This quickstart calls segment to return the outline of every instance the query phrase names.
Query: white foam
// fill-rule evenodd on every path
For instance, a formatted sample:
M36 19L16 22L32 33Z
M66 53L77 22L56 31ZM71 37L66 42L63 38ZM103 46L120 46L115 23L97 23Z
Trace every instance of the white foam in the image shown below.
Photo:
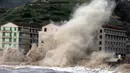
M103 69L99 68L91 69L90 68L75 66L77 67L63 67L65 68L57 67L48 67L34 66L29 66L31 65L25 66L13 66L1 65L0 68L5 68L6 69L11 68L15 69L24 68L31 68L32 70L41 69L51 69L57 71L67 72L74 73L120 73L122 72L112 71L111 71L107 69Z

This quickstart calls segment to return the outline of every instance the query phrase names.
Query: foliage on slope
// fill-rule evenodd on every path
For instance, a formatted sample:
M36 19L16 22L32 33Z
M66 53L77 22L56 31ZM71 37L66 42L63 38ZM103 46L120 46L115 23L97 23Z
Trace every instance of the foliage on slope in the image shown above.
M32 3L28 3L24 5L16 7L17 8L11 8L7 10L2 14L0 16L0 23L3 24L9 22L18 22L30 24L30 23L34 23L41 24L43 23L43 25L49 23L50 20L57 22L61 21L62 20L68 20L72 10L78 2L78 0L77 1L76 3L76 0L72 0L70 1L68 0L68 2L60 1L58 2L57 0L53 0L49 2L42 2L38 0L38 1Z

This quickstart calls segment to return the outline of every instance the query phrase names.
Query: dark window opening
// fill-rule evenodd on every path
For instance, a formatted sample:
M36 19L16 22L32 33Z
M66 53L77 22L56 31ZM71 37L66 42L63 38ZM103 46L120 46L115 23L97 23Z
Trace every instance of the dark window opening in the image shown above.
M103 50L101 49L103 48L99 47L99 51Z
M23 29L20 27L18 27L18 30L21 31Z
M102 35L100 35L100 39L102 39Z
M107 41L105 41L105 44L107 44Z
M41 41L41 43L44 43L44 41Z
M102 42L100 40L99 45L102 45Z
M32 38L33 36L31 33L30 37Z
M48 31L47 30L47 28L44 28L44 32Z
M100 33L102 33L102 30L100 30Z

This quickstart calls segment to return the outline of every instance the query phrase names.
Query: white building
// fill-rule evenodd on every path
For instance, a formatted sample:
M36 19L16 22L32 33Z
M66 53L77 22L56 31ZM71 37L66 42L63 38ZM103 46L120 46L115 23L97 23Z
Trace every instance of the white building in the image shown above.
M40 29L36 26L32 25L31 27L27 25L23 24L15 24L10 22L1 26L0 39L0 49L4 49L2 50L10 48L22 49L26 49L25 50L30 48L31 44L34 43L38 43L38 32Z
M102 27L99 32L98 40L99 44L98 42L99 46L99 50L103 50L109 52L114 52L117 54L115 55L120 55L125 56L128 50L126 46L127 39L126 32L127 31L123 30L119 27L115 26L106 25Z
M126 46L127 37L126 35L126 31L121 29L120 27L108 25L104 25L106 26L102 26L102 27L98 32L97 40L98 40L97 42L98 48L96 49L100 51L103 50L107 52L113 52L117 54L115 55L120 55L125 56L128 50ZM42 31L39 32L39 41L40 39L39 44L45 43L43 42L45 41L41 41L41 39L42 37L47 35L50 34L51 34L57 31L59 27L55 25L51 24L47 25L43 27L42 26Z
M47 25L42 27L42 31L39 31L39 45L41 45L43 43L45 42L41 40L44 36L50 35L54 33L58 30L59 26L53 24L49 24Z

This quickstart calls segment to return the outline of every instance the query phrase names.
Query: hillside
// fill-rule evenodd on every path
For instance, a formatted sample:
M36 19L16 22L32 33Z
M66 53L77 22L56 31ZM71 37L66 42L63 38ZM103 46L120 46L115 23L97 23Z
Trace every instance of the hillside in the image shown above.
M9 9L4 13L0 16L1 17L0 21L1 23L5 23L9 21L11 22L15 22L30 23L39 23L39 24L46 21L48 22L50 20L59 21L57 20L67 19L68 15L69 16L68 14L70 13L69 10L65 10L65 7L64 10L62 10L64 11L60 10L64 8L61 8L61 6L54 5L54 6L46 4L40 3L36 4L38 3L31 3L33 4L28 4L14 8L15 9Z
M77 4L83 3L88 1L90 0L48 0L46 3L45 0L30 0L33 2L31 3L27 3L23 5L13 8L7 9L1 8L0 11L0 24L3 24L7 22L17 22L29 24L32 23L37 24L44 25L48 23L52 20L53 21L58 22L62 20L65 21L63 20L68 20L70 18L71 14L72 13L74 8L76 5ZM117 25L122 25L121 21L126 22L124 23L129 22L130 18L130 13L129 9L130 11L129 1L125 1L118 3L116 8L114 12L114 16L115 15L119 17L121 18L119 20L115 19L111 19L111 22L109 23Z
M49 23L50 21L51 20L57 22L61 21L62 20L68 20L70 16L71 12L77 3L79 1L74 0L73 2L73 0L69 1L70 0L66 1L60 1L58 2L57 0L53 0L49 2L41 2L37 1L32 3L28 3L24 5L19 6L15 8L11 8L7 10L5 11L7 12L2 13L0 16L1 20L0 18L0 23L3 24L7 22L18 22L30 24L31 23L44 24L42 25Z
M31 0L0 0L0 7L8 8L12 8L26 3L33 1Z

